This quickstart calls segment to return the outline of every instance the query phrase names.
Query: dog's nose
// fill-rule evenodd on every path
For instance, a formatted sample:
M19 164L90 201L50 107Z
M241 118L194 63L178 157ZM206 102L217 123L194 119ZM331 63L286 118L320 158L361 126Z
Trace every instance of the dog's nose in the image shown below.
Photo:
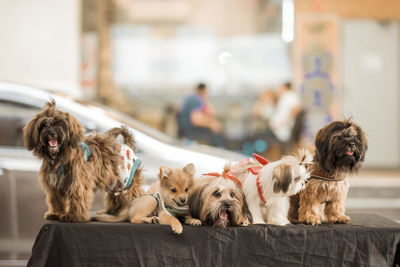
M352 148L353 146L354 148L355 144L354 142L350 142L349 144Z
M187 203L186 202L186 198L179 197L179 201L183 204Z
M223 204L225 208L229 209L232 205L232 203L230 202L224 202L224 204Z

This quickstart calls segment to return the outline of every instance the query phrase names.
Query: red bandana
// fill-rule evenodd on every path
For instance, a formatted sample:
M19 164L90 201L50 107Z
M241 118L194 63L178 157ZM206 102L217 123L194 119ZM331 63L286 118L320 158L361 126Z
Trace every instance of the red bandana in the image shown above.
M222 174L220 174L216 172L206 173L202 175L205 175L219 177L224 177L222 178L228 179L232 181L238 186L241 188L242 188L242 184L240 180L236 177L233 175L228 171L229 172L222 172Z

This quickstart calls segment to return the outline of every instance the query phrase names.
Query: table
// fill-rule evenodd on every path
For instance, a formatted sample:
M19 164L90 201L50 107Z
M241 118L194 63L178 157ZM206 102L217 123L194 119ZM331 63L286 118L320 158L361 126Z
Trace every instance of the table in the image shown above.
M34 244L28 266L219 266L380 266L400 266L400 224L380 216L369 214L350 214L353 223L346 225L333 224L319 226L299 225L276 226L272 225L253 225L246 227L217 228L205 226L197 227L185 225L182 235L175 235L167 225L154 225L122 223L102 223L98 222L82 223L64 223L56 221L49 221L43 225Z

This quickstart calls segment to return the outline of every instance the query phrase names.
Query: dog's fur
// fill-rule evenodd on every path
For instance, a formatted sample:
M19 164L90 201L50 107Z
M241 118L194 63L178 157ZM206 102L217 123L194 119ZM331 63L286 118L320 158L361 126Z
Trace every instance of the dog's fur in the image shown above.
M23 130L24 142L28 150L32 150L34 155L43 161L38 175L40 182L46 194L46 202L49 210L44 214L45 219L69 222L84 222L89 220L88 214L93 198L95 189L99 189L112 191L119 180L119 169L122 162L117 148L118 144L113 135L96 133L84 137L83 126L70 114L56 109L56 104L54 100L44 105L43 109L30 120ZM84 142L90 149L92 153L86 161L80 142ZM122 134L125 130L121 128L115 130Z
M289 196L296 194L303 188L310 175L308 169L312 162L312 156L307 150L300 150L295 156L289 155L277 161L269 163L262 167L258 175L255 175L249 172L244 182L243 189L245 193L248 204L253 217L253 224L266 224L285 225L290 223L288 219L289 201ZM262 195L266 202L262 201L258 191L257 180L257 176L262 189Z
M247 205L246 199L242 189L237 186L233 181L222 177L208 177L198 179L189 200L190 212L193 218L198 218L205 225L225 227L230 226L246 226L252 223L252 217Z
M105 209L102 211L98 211L97 214L104 214L117 215L120 211L126 207L136 198L144 194L144 191L141 186L143 182L142 169L138 168L135 173L133 178L132 183L127 189L117 193L115 192L108 192L106 195L104 200L105 204ZM114 128L106 132L106 135L116 138L120 135L124 137L123 143L127 145L136 153L136 145L135 141L132 136L126 128L122 127L123 128Z
M159 182L155 183L151 188L148 195L144 195L138 198L136 198L128 205L122 208L116 216L98 216L94 217L95 220L107 222L117 222L129 220L133 223L157 223L170 225L173 231L178 234L182 233L183 228L178 219L180 218L184 219L186 224L197 226L201 225L200 221L191 217L189 213L188 200L194 181L193 180L195 169L193 164L188 164L182 169L175 169L164 167L160 167ZM166 208L171 214L170 216L163 208L160 202L152 195L149 193L155 193L159 193ZM181 209L187 210L182 213L171 216L172 214L171 209Z
M350 218L345 213L345 202L349 188L349 184L346 178L348 174L356 173L364 161L368 146L366 135L360 126L350 120L332 122L318 131L315 138L315 156L313 164L311 168L311 178L306 185L304 190L291 198L291 207L289 213L289 219L293 222L297 222L314 225L317 225L324 221L328 223L350 223ZM313 178L312 175L316 175L342 181L327 181Z

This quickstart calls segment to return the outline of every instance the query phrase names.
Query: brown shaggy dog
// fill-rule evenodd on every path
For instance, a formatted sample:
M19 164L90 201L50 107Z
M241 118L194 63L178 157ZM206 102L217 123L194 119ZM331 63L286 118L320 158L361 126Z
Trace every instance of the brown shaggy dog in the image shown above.
M347 179L347 175L357 172L364 160L368 146L366 136L363 130L356 124L348 119L343 121L335 121L325 126L317 132L315 140L316 151L313 163L311 167L311 176L306 185L305 189L298 194L291 197L291 206L289 212L289 221L317 225L324 221L328 223L350 223L350 218L345 213L345 201L347 197L349 186Z
M57 110L54 100L45 104L41 112L35 115L23 129L24 143L28 150L32 150L34 155L42 160L39 176L40 182L46 194L48 209L43 218L51 220L56 219L67 222L84 222L90 220L87 213L93 200L94 189L98 188L112 192L117 184L120 183L119 171L122 161L118 150L119 144L112 134L94 134L84 137L83 126L72 116L68 113ZM122 128L118 130L121 134L126 133Z

